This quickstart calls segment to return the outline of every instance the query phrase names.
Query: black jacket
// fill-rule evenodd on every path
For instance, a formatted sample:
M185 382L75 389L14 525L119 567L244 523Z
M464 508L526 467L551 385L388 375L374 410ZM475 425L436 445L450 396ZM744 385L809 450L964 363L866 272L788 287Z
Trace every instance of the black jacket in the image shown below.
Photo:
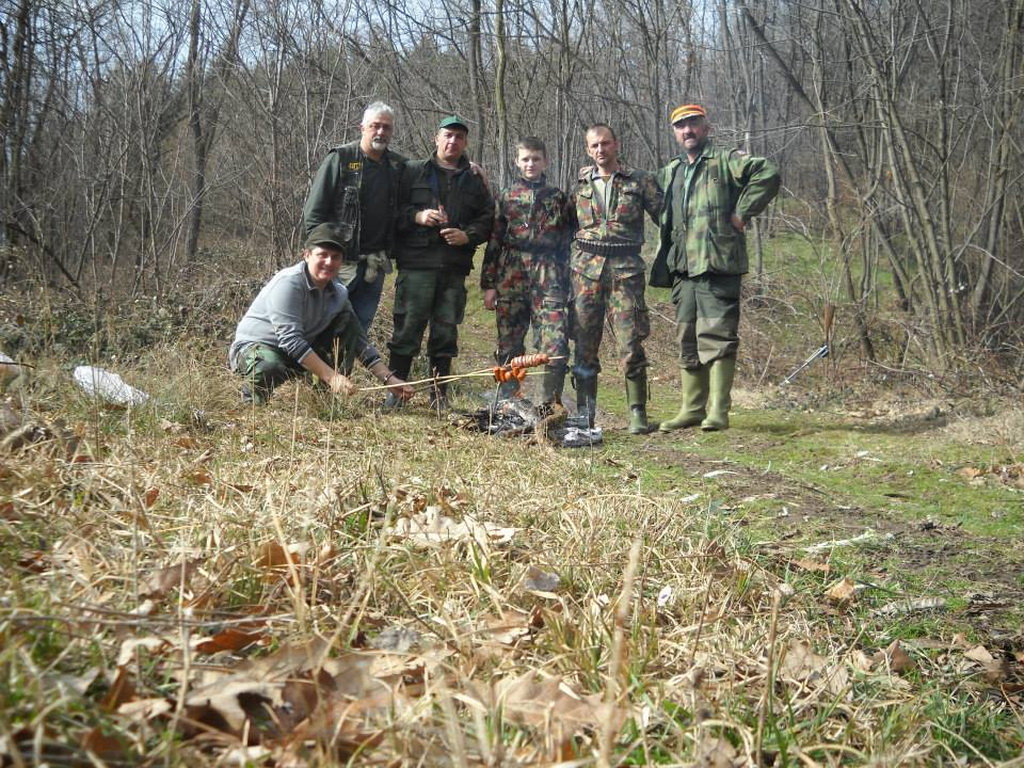
M307 234L318 225L324 223L335 223L346 237L346 243L359 244L360 210L360 191L363 155L358 140L332 149L322 162L313 181L303 208L304 225ZM381 212L388 217L388 251L392 245L395 213L398 203L399 191L406 160L403 156L388 149L383 158L390 175L390 191L387 211Z
M447 226L464 230L470 241L466 246L450 246L441 238L440 227L425 227L415 223L415 216L421 210L440 207L442 200L444 183L443 172L432 159L407 163L399 196L396 239L394 254L399 270L440 270L466 275L472 270L474 252L479 245L488 241L494 221L494 203L490 192L483 180L472 172L469 162L464 156L451 179L444 207L449 219Z

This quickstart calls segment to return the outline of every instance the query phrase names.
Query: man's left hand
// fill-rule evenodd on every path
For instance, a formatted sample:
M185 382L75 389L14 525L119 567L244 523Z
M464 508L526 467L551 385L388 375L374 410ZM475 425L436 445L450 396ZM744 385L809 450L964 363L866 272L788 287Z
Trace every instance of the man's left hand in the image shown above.
M463 246L469 244L469 237L463 230L455 228L445 228L440 230L440 234L447 244L453 246Z
M734 228L739 232L744 232L746 225L746 223L738 214L734 213L731 216L731 222Z

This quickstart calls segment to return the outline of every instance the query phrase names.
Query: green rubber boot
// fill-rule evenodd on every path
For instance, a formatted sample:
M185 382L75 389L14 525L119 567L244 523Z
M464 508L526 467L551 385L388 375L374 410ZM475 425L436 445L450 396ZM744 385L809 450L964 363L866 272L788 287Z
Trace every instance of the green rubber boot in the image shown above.
M541 383L540 402L543 405L550 405L554 403L561 404L565 377L566 372L564 367L554 367L550 365L546 367Z
M682 400L681 408L675 417L660 424L659 430L664 433L699 425L705 420L709 385L709 366L702 366L697 369L681 368L681 378Z
M709 389L707 416L701 424L701 429L705 431L718 431L728 429L729 425L729 412L731 405L731 390L735 374L736 361L734 357L717 359L710 364Z
M641 369L631 377L626 377L626 383L627 401L630 412L630 419L629 430L630 434L638 435L647 434L656 429L657 425L652 426L648 421L646 410L646 404L648 393L646 369Z

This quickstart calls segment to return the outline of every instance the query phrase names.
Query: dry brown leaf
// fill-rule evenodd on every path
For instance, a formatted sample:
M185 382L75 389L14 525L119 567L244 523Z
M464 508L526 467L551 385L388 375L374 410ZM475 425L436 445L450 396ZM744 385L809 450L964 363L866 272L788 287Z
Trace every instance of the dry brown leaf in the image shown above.
M875 654L873 661L878 665L884 665L891 673L900 674L911 671L916 667L916 663L902 647L898 640L894 640L887 648Z
M128 756L128 745L123 738L115 734L105 734L100 727L94 727L85 733L79 743L82 749L97 756L102 760L107 761Z
M725 739L710 737L702 740L698 746L694 768L744 768L749 764L738 752L734 746Z
M136 695L136 690L133 675L122 666L118 668L114 681L100 703L102 709L109 712L115 712L124 704L134 699Z
M848 690L849 674L845 668L814 652L809 642L804 640L791 640L777 669L781 679L816 689L826 690L836 696L842 695Z
M514 646L521 640L529 636L536 630L543 626L543 618L539 610L528 612L517 610L506 610L498 617L489 617L485 619L485 628L483 632L483 638L488 641L510 647Z
M851 665L855 670L862 672L870 672L875 665L873 660L869 657L861 649L855 649L850 652L848 659Z
M353 700L335 697L314 712L309 718L297 725L291 734L290 748L298 750L303 742L316 741L334 751L343 761L356 752L380 744L384 735L383 730L372 725L379 718L384 726L391 712L407 710L408 705L402 696L382 687L365 697Z
M1010 673L1009 666L1005 660L997 658L990 653L984 646L978 645L965 652L964 656L968 659L979 664L983 671L983 679L990 684L997 685L1006 680Z
M315 637L304 643L282 645L277 651L264 657L244 661L235 666L236 671L243 671L256 679L282 679L288 676L326 666L326 661L330 646L323 638Z
M171 590L181 586L187 587L190 579L197 569L202 560L201 558L196 558L158 569L152 572L146 581L146 590L141 593L141 597L161 598L167 595Z
M817 561L810 559L800 559L792 561L792 565L803 570L811 572L819 572L827 574L831 573L832 569L830 564Z
M51 564L49 557L46 552L38 551L31 551L21 555L17 561L17 566L23 570L33 573L39 574L44 572L50 568Z
M172 712L175 706L169 701L162 698L150 698L126 702L120 705L116 711L118 715L138 723L145 723Z
M954 634L950 642L950 646L953 648L970 648L970 643L965 632L959 632Z
M246 674L232 674L190 692L185 699L185 710L187 719L197 724L236 735L240 735L248 720L258 722L268 717L269 713L268 707L279 707L282 703L282 692L285 680L256 679Z
M576 692L558 677L537 678L532 671L519 677L505 678L492 685L470 683L469 688L484 707L491 709L499 706L510 721L542 728L554 726L560 733L561 738L568 738L578 730L591 730L609 723L616 732L623 724L628 714L627 710L603 701L598 694L583 695Z
M403 683L418 685L428 677L440 676L443 663L453 655L452 650L442 647L428 649L421 653L410 655L402 654L380 653L371 655L371 661L368 671L374 680L394 686Z
M139 638L129 638L123 642L119 651L117 663L117 667L123 667L132 662L138 649L143 649L153 652L161 651L165 649L173 646L173 644L169 639L161 637L151 636Z
M210 472L202 468L187 469L181 473L181 479L194 485L213 485L213 478Z
M856 594L856 584L848 577L845 577L832 584L826 592L827 599L834 604L844 607L849 605L854 601Z
M289 565L297 567L301 566L301 557L293 552L287 551L278 541L269 541L260 547L259 554L255 562L256 567L267 571L264 577L267 582L272 582L284 577L289 577L292 571Z
M978 645L965 652L964 656L969 659L984 664L991 664L996 661L994 656L982 645Z
M194 646L197 652L211 654L224 651L237 652L249 646L262 641L267 637L266 631L262 629L254 629L250 627L227 627L212 637L199 639Z

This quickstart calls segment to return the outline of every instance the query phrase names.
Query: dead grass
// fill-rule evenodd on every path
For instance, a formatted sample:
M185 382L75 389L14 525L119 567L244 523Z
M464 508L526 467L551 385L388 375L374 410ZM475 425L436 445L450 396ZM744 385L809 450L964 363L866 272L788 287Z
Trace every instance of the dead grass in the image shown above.
M419 407L395 414L375 412L376 396L343 405L305 387L283 387L267 408L237 408L235 382L216 361L176 348L154 348L132 375L155 401L136 411L109 411L74 392L56 367L42 370L11 405L22 426L35 426L40 439L9 446L0 473L0 638L0 752L6 764L336 765L341 763L492 765L546 764L823 765L991 765L1017 756L1023 737L1018 658L954 634L907 642L897 619L869 621L856 593L844 596L811 558L770 560L753 554L741 528L719 513L719 490L678 477L674 490L656 490L635 439L598 450L564 451L465 432Z

